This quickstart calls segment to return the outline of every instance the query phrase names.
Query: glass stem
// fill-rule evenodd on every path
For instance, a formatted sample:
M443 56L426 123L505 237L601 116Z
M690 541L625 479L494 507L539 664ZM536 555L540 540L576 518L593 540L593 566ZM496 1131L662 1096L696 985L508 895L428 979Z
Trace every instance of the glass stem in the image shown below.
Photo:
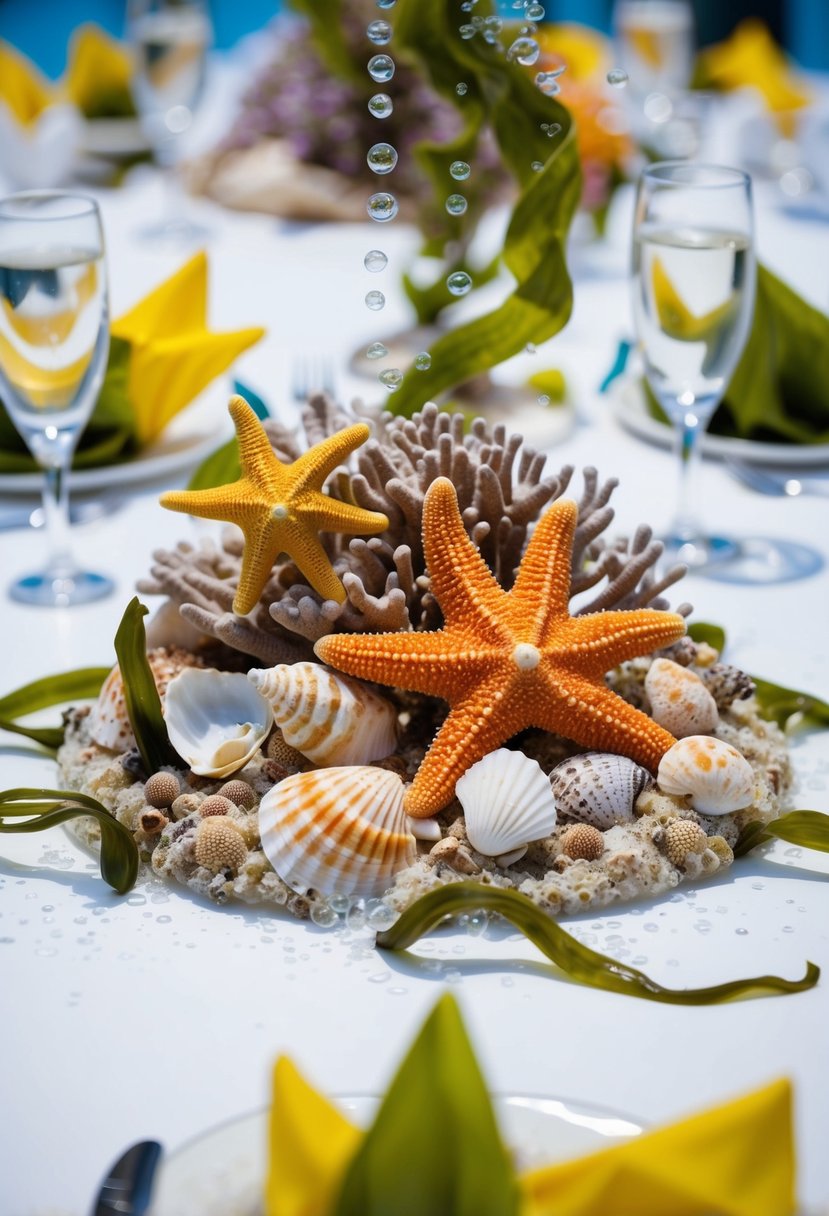
M700 535L700 529L695 517L694 504L696 500L695 491L700 460L700 447L699 440L704 427L697 413L687 409L676 429L676 441L680 467L678 484L677 507L673 530L675 535L683 542L692 541Z
M56 578L68 576L76 567L71 553L68 493L68 474L72 453L72 448L68 450L62 449L44 467L43 499L45 531L48 549L47 570Z

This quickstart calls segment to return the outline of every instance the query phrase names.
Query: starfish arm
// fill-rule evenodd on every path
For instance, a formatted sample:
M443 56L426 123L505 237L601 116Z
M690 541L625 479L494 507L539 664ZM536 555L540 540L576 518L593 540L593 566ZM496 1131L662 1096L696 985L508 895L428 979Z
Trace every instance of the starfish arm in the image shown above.
M578 510L574 502L562 499L553 503L537 523L526 549L510 594L511 604L524 611L533 622L536 635L533 641L543 646L556 622L567 615L571 581L571 555Z
M272 492L274 488L274 474L280 474L285 468L277 458L260 421L253 410L243 397L236 395L231 398L228 408L236 430L243 475L257 486Z
M263 525L261 522L244 526L245 536L242 565L239 581L233 604L233 611L240 616L246 615L256 606L265 584L271 575L274 563L280 551L281 546L273 530Z
M344 461L347 456L366 441L370 434L369 427L363 423L359 423L335 433L317 444L303 454L290 466L291 496L300 495L310 489L319 491L328 475Z
M243 479L233 483L208 489L193 491L171 491L163 493L159 500L162 507L204 518L241 523L242 518L249 513L250 508L246 506L246 497L251 489Z
M655 772L663 755L676 741L672 735L654 722L648 715L634 708L609 689L581 676L566 675L557 688L559 696L547 702L544 711L537 715L533 725L563 736L590 749L621 754Z
M318 640L314 649L320 660L355 677L452 701L463 698L469 689L490 673L495 661L490 654L466 649L442 631L381 634L330 634Z
M279 532L283 539L279 548L288 553L314 590L325 599L343 603L347 597L344 586L332 567L330 560L315 531L298 522L284 526Z
M480 681L464 700L453 708L435 738L405 796L404 806L407 813L416 818L431 816L448 804L453 796L456 782L471 765L496 748L529 723L504 694L503 672L495 671L488 680Z
M389 521L386 515L361 508L338 500L321 493L315 492L309 495L306 502L297 505L297 514L305 521L319 530L359 535L366 535L382 533L389 527Z
M503 641L505 637L504 618L508 601L507 596L494 577L466 532L458 506L457 494L451 480L439 477L430 486L424 499L423 516L424 549L432 590L440 606L447 625L462 624L468 627L471 619L475 619L475 628L486 641Z
M684 618L674 613L650 609L612 610L571 618L560 627L552 647L555 651L561 644L578 656L579 668L587 675L602 676L623 661L648 654L677 640L686 633L686 624Z

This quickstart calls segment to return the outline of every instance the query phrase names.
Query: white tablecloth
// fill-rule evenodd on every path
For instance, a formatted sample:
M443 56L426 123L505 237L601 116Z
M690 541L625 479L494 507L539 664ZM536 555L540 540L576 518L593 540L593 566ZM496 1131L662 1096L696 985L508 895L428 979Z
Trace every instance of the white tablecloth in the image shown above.
M795 1079L802 1196L809 1203L829 1203L828 977L811 993L692 1009L668 1007L573 986L551 972L531 945L510 937L441 936L424 946L424 957L443 964L424 969L374 952L366 935L328 932L257 909L205 906L182 891L142 880L126 899L109 892L95 865L58 830L52 834L0 839L0 1059L4 1116L0 1147L0 1212L5 1216L84 1214L103 1169L130 1140L155 1136L172 1148L196 1132L266 1102L271 1063L285 1050L323 1087L339 1092L379 1089L445 983L456 992L494 1089L566 1095L629 1112L649 1123L666 1120L785 1074ZM217 328L266 323L268 337L240 360L237 373L289 417L291 363L298 353L333 355L342 392L366 389L341 371L354 348L408 323L396 279L415 236L399 226L290 228L261 217L226 216L204 207L217 232L210 244L212 321ZM756 973L802 976L806 960L829 964L829 861L781 846L675 896L576 919L599 949L626 949L656 980L676 986L710 984ZM673 510L674 458L620 430L597 387L629 322L625 280L620 276L579 280L574 316L564 335L515 363L514 375L553 365L564 369L580 420L550 453L551 466L593 464L622 481L613 499L621 532L642 521L664 526ZM154 548L197 533L189 519L160 510L154 493L136 491L112 517L76 529L80 560L116 574L117 594L102 603L69 611L29 610L0 597L3 636L2 691L61 669L110 662L116 623ZM829 695L829 572L807 580L758 590L689 577L675 598L693 600L697 617L722 623L729 632L729 658L752 673ZM791 537L813 546L829 560L829 511L825 499L765 499L737 485L717 463L704 464L700 500L706 520L738 534ZM155 185L148 177L127 191L103 197L116 316L181 262L184 252L158 252L136 244L131 232L156 204ZM826 306L829 227L784 223L771 206L760 207L759 246L764 258L816 302ZM799 806L829 811L827 738L826 733L795 742ZM54 767L23 740L2 736L2 786L54 785ZM39 562L42 538L22 531L0 533L2 581ZM362 253L379 243L391 256L384 277L363 271ZM363 308L362 295L382 277L388 305L379 316Z

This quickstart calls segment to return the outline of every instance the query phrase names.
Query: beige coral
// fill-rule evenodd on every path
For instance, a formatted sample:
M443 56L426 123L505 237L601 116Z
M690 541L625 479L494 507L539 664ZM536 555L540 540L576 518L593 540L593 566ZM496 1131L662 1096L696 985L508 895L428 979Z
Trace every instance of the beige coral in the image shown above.
M164 809L171 806L180 793L180 784L178 778L171 772L160 771L151 775L145 783L144 796L149 805L158 809Z
M218 791L218 795L223 797L235 805L247 809L252 808L256 800L256 795L253 789L247 782L240 779L232 779L222 785Z
M225 869L237 870L245 863L248 853L248 848L238 827L231 821L223 817L212 816L201 821L197 831L194 846L194 855L198 864L216 873Z
M587 824L576 824L566 830L562 836L560 844L563 853L572 859L597 860L604 851L605 845L603 833L595 827Z
M696 823L688 819L675 819L666 826L664 844L666 854L670 862L679 868L683 867L689 853L702 854L707 846L707 836L703 829Z
M228 798L218 794L207 797L199 806L199 814L204 818L227 815L234 807L234 803Z

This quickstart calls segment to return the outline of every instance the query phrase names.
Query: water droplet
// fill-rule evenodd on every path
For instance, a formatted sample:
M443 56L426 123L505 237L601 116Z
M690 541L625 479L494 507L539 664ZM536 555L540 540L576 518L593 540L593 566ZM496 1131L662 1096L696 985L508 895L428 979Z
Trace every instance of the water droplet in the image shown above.
M398 368L392 368L384 371L379 375L379 380L389 392L393 392L400 388L403 378L403 373Z
M512 43L507 52L507 61L516 62L524 66L531 66L537 62L540 54L540 48L538 42L529 37L520 37Z
M557 77L558 73L548 72L538 72L535 78L536 87L546 96L554 97L560 92L560 85Z
M484 23L486 27L493 30L496 34L501 32L503 28L503 23L502 19L495 15L492 15L485 18Z
M508 988L513 987L515 983L514 977L510 976L503 976L501 979L501 986Z
M397 911L381 900L375 901L371 899L367 905L367 926L373 930L382 931L391 927L396 921L398 917Z
M355 931L364 929L366 925L366 918L365 909L361 901L356 901L346 915L346 923L349 929Z
M452 194L446 200L445 206L448 213L458 216L462 215L466 212L468 204L466 199L463 195L457 194Z
M369 111L374 117L382 119L391 115L393 111L393 102L389 95L385 93L377 93L372 96L368 103L368 107Z
M350 896L342 894L335 894L330 897L329 902L330 907L339 915L345 915L349 910L352 901Z
M377 7L383 10L387 10L393 8L396 3L396 0L376 0Z
M471 170L469 164L463 161L458 160L453 162L450 166L449 172L453 179L460 181L464 181L469 178Z
M339 918L335 910L329 904L315 904L311 905L310 914L310 918L313 923L320 927L329 928L336 924Z
M537 350L536 345L531 342L527 342L525 349L526 353L531 354L535 354Z
M446 281L447 287L451 294L458 296L464 296L469 292L472 286L472 280L469 274L463 271L456 271L449 275Z
M485 24L484 18L480 16L473 16L471 19L472 24L476 30L481 30L484 28Z
M383 175L391 172L396 166L398 159L398 153L393 146L384 142L372 145L367 154L367 162L370 168L374 173Z
M645 931L650 933L654 933L658 932L658 925L652 922L646 923L643 927Z
M525 16L531 21L535 22L542 21L545 16L545 10L541 4L537 3L532 3L528 5Z
M628 74L624 69L618 68L613 68L608 71L606 79L608 83L614 88L621 88L625 87L629 79Z
M498 35L494 29L485 29L483 35L486 42L490 45L494 46L499 50L503 49L503 45L500 41Z
M396 216L398 211L398 203L395 197L389 193L382 192L371 195L367 203L367 210L370 218L378 222L388 222Z
M156 917L157 923L162 924L171 923L172 919L171 915L160 915Z
M390 56L385 54L379 54L372 57L368 63L368 70L369 74L373 80L379 83L385 83L393 78L395 70L395 66L394 62Z
M370 41L376 45L386 45L390 41L392 34L392 27L387 21L378 19L370 22L366 30L366 34Z
M481 936L487 929L489 922L489 914L482 910L479 910L463 916L459 918L459 926L464 929L467 934L474 937Z
M784 925L782 928L782 932L789 934L794 932L794 927L790 925Z
M385 305L385 296L381 291L373 290L367 293L365 297L366 306L373 311L380 311Z
M405 995L408 991L406 987L399 986L395 986L390 988L386 989L387 994L395 996L400 996Z
M366 351L366 359L375 360L385 357L389 353L387 347L382 343L378 341L371 344Z
M459 82L456 86L456 91L457 95L462 96L466 95L468 91L468 85L464 82Z
M554 123L552 124L541 124L541 129L546 134L549 139L560 133L562 129L561 124Z
M365 254L364 261L364 265L367 270L373 273L377 273L385 269L388 263L388 257L382 250L374 249Z
M735 931L736 934L742 936L748 935L748 930L744 928L737 928Z
M539 172L543 170L544 166L543 162L539 161L533 161L531 164L531 169L535 172Z
M383 971L372 974L368 977L368 981L374 984L379 984L386 983L391 977L391 971Z
M459 32L462 39L468 40L474 37L477 31L474 25L470 24L462 24L459 28Z
M421 352L414 358L414 366L416 370L421 371L428 370L431 366L432 361L431 356L428 352Z
M539 394L537 400L539 405L545 407L551 405L551 399L549 395L541 393L543 394Z

